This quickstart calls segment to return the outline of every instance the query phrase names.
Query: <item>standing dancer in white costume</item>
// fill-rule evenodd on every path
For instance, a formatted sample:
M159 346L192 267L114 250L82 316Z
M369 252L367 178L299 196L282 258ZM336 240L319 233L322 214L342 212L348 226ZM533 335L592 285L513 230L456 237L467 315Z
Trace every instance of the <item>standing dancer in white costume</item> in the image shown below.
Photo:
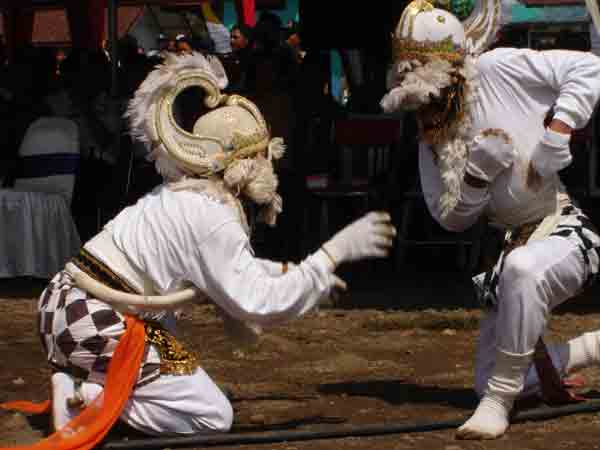
M269 137L268 127L256 106L241 96L221 94L227 80L220 64L199 54L181 56L171 56L147 77L132 100L128 113L133 136L145 143L165 182L111 220L51 282L39 301L39 328L50 365L56 370L52 377L52 412L55 429L71 431L58 434L68 438L77 430L93 430L95 418L86 419L84 426L75 419L90 404L102 415L101 397L125 399L122 407L114 408L113 417L106 420L108 427L119 417L138 430L157 435L229 431L234 417L229 400L199 366L203 347L199 344L200 359L180 345L172 334L174 313L170 312L179 300L210 300L220 308L231 331L251 339L261 327L275 326L307 313L336 286L344 283L333 274L338 264L387 256L396 232L387 213L372 211L340 231L313 254L294 266L257 258L250 245L249 229L242 201L254 202L265 221L273 226L283 204L276 191L278 183L272 163L283 155L283 140ZM110 386L112 360L128 361L118 347L120 341L134 342L138 338L123 339L133 329L142 324L140 362L132 371L132 387L124 394L114 394L128 374L115 374L117 382ZM172 111L178 94L191 87L199 87L206 92L205 105L208 111L197 120L191 133L179 128ZM61 444L52 448L77 448Z
M600 59L590 53L501 48L482 53L496 35L500 21L500 0L482 0L463 25L454 15L423 0L415 0L407 6L394 33L394 63L388 78L390 90L381 103L385 111L403 109L416 110L420 133L419 163L422 189L430 213L441 225L451 231L466 230L482 216L508 230L504 249L494 269L478 278L481 296L489 308L481 325L476 360L475 388L481 399L474 415L458 430L457 437L465 439L491 439L501 437L507 431L512 404L520 394L537 388L544 377L543 371L538 375L532 364L535 347L544 333L551 310L575 295L595 279L598 272L600 237L586 216L572 201L556 173L569 165L572 159L569 145L571 130L585 127L600 96ZM600 361L600 333L589 333L564 344L549 347L549 353L560 375ZM552 108L555 115L546 128L543 121Z

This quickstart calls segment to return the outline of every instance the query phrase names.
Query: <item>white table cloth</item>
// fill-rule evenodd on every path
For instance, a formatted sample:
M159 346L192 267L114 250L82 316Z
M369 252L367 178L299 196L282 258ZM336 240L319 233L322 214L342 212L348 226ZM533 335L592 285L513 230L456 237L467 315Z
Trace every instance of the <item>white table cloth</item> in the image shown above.
M9 189L0 189L0 278L27 276L50 278L63 267L66 262L80 250L81 242L71 214L70 208L63 196L38 192L28 192Z

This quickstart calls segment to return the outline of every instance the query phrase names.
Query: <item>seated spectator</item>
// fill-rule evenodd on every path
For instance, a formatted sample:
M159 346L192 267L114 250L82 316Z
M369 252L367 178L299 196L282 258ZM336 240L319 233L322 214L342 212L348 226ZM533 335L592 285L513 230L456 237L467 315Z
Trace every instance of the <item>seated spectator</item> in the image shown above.
M247 49L252 48L253 42L253 31L251 27L244 24L240 23L232 27L230 35L231 44L232 52L237 53L245 51Z

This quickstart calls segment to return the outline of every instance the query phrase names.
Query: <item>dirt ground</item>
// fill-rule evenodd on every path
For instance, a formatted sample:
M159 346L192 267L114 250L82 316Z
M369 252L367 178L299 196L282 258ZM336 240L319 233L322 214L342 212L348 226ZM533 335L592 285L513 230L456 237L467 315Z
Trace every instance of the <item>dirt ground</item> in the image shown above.
M223 334L222 323L209 305L192 308L181 323L182 339L200 352L203 367L220 384L230 391L235 412L234 432L259 432L269 430L321 430L336 427L378 424L398 425L456 420L466 417L477 403L472 387L473 356L480 310L469 300L458 300L467 293L465 279L427 275L381 277L373 276L351 286L352 291L333 305L326 306L287 326L267 331L257 348L239 350ZM546 421L513 425L508 435L498 441L470 442L455 440L453 429L432 432L247 446L241 449L331 450L470 449L600 449L600 415L580 414ZM0 283L0 397L0 401L20 399L41 400L47 398L49 375L34 328L36 298L43 285L33 280L14 280ZM598 327L600 311L593 303L596 291L557 312L552 320L548 340L564 339ZM0 412L0 445L9 446L36 441L45 431L48 417L29 421L14 413ZM591 394L600 381L600 370L584 371Z

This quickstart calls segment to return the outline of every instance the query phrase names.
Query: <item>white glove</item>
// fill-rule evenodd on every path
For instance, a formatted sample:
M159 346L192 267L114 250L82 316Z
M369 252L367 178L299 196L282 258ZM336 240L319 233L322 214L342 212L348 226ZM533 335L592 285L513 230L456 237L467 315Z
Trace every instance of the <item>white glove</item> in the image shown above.
M543 178L544 178L565 168L571 163L572 157L569 146L570 134L559 133L549 128L547 128L542 138L532 153L531 163L536 172Z
M344 262L351 262L367 258L384 257L388 255L389 251L393 244L393 239L396 235L396 231L391 222L391 218L389 214L384 212L371 212L347 226L335 235L321 247L333 260L334 265L338 265Z
M511 166L517 153L516 152L509 137L503 132L490 133L485 130L474 138L470 148L466 167L466 171L475 178L491 183L499 174L499 173Z

